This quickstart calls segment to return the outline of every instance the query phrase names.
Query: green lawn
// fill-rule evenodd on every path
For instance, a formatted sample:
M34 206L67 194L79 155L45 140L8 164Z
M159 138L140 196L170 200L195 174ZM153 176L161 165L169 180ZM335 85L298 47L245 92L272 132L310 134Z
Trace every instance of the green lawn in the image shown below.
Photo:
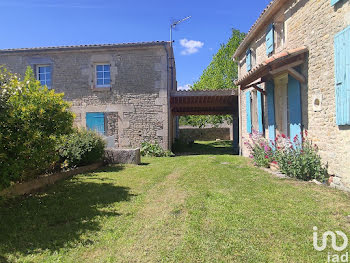
M83 174L57 184L38 194L6 201L0 204L0 262L255 262L327 262L327 251L318 252L313 249L312 240L313 226L318 226L320 234L327 230L342 230L350 236L350 223L346 217L350 212L349 195L329 188L299 181L277 178L252 166L246 158L230 155L220 155L221 151L225 153L229 150L219 146L230 145L226 142L213 142L196 148L211 150L209 155L193 155L168 158L142 158L143 166L118 166L105 168L95 173Z

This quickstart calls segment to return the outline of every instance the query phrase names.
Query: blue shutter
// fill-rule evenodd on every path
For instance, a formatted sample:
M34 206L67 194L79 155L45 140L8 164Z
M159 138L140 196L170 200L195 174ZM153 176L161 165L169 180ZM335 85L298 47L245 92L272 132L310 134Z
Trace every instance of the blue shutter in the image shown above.
M104 118L104 113L97 112L93 112L91 113L86 113L86 126L88 130L93 130L103 135L104 135L105 131Z
M336 3L340 1L341 0L331 0L331 4L332 6L336 4Z
M258 121L258 125L259 133L262 134L263 134L263 123L262 106L262 96L260 91L257 91L257 105Z
M343 31L339 33L335 37L334 41L335 63L335 79L336 113L336 121L337 125L350 125L350 81L347 75L350 71L350 26Z
M289 75L288 78L288 100L289 122L289 134L291 139L293 140L293 138L297 135L298 135L300 140L301 134L301 120L302 116L301 111L301 99L300 82L293 77Z
M273 141L275 140L275 116L274 97L274 83L273 81L269 81L267 82L266 83L267 101L268 121L269 139Z
M266 51L267 55L268 55L274 51L274 28L273 24L270 24L267 29L266 36Z
M251 51L249 48L246 52L246 63L247 71L250 71L251 69Z
M252 133L252 129L251 112L251 98L250 91L246 92L246 111L247 131L248 133Z

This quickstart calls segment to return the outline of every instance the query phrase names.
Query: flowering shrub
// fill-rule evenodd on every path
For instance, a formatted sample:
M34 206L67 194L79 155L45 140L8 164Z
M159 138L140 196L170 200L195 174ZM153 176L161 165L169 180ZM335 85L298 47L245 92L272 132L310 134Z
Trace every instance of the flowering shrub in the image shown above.
M255 165L265 167L269 167L270 163L274 160L273 157L274 153L272 149L269 144L270 144L269 141L256 131L252 131L254 132L248 136L250 140L245 142L245 144L250 150L250 158L254 160Z
M250 135L250 140L245 142L245 144L250 151L250 158L252 158L257 166L269 167L270 163L277 163L281 171L288 176L304 180L310 180L315 179L320 181L324 181L327 175L327 167L322 164L320 155L318 153L318 147L309 140L307 136L307 131L303 134L297 135L292 140L284 134L277 136L274 142L270 142L261 135L255 131Z
M275 158L280 168L281 172L291 177L308 181L314 179L321 181L324 181L327 175L327 167L322 164L320 155L318 153L318 147L309 140L307 136L307 132L306 130L304 136L300 136L296 135L292 141L287 137L283 135L276 137L275 144L276 145Z
M7 186L12 182L25 179L50 169L59 158L55 149L56 141L58 137L71 131L73 120L73 115L69 110L69 104L63 100L63 94L57 94L53 91L41 86L39 82L34 78L32 70L28 67L24 80L19 79L19 77L10 73L4 68L0 66L0 189Z

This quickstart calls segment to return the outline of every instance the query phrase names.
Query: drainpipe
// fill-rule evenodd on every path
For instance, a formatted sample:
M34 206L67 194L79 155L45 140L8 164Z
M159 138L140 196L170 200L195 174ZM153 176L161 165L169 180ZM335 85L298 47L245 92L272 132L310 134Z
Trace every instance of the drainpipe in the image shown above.
M171 127L173 126L171 124L172 120L172 116L170 108L170 101L169 82L169 61L170 57L169 56L169 52L167 48L167 43L164 43L164 47L166 52L167 60L167 92L168 116L168 149L172 148L171 147L172 141L170 137L171 137L172 132L170 128ZM172 90L173 82L173 69L171 66L171 88Z

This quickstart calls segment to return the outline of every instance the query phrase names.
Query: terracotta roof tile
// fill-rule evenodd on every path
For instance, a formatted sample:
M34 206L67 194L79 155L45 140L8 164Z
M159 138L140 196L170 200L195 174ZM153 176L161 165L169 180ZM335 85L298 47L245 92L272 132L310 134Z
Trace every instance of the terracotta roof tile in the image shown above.
M303 53L307 52L307 47L303 46L301 47L289 50L283 51L279 53L273 55L261 63L257 65L248 72L246 74L236 81L235 80L235 85L240 85L238 84L245 80L249 77L254 74L259 70L264 67L265 67L274 62L285 59L289 57L296 56Z

